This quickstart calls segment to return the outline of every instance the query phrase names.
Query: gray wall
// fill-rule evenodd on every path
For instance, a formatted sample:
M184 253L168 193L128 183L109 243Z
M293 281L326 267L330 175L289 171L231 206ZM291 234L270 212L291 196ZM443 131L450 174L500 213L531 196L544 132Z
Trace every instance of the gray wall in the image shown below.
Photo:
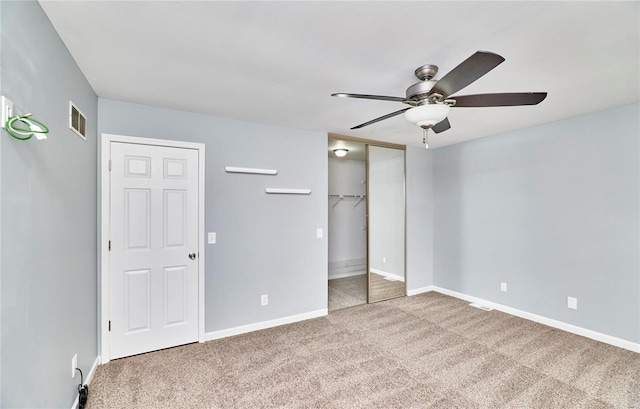
M327 173L327 134L247 122L213 116L99 99L99 134L105 133L206 143L206 167L205 228L207 232L217 232L217 245L206 245L205 298L206 331L210 332L320 310L327 308ZM234 166L278 169L277 176L225 174L224 166ZM311 188L313 193L308 196L264 194L265 187ZM269 306L260 307L260 294L269 294ZM324 238L316 239L316 228L324 228Z
M2 262L1 264L2 256L2 234L0 233L0 402L0 406L2 406L2 363L1 365L2 357L2 295ZM2 45L3 41L1 40L2 16L2 4L0 4L0 59L2 55ZM2 192L2 158L0 153L0 196ZM2 84L2 63L0 63L0 94L2 94L3 87ZM0 231L2 233L2 201L0 197ZM0 149L1 147L1 139L0 141ZM1 134L0 138L2 138Z
M71 358L77 352L80 367L87 375L96 357L96 147L97 98L37 3L29 1L11 2L2 0L1 32L2 52L1 61L2 93L14 102L17 113L29 112L49 126L51 131L46 141L17 141L1 130L0 140L2 251L1 268L2 293L1 300L2 330L1 356L2 378L2 407L70 407L76 397L79 377L71 378ZM88 118L88 141L84 141L68 128L69 100L73 100Z
M640 342L639 195L639 105L635 104L434 150L434 223L435 285L634 342ZM567 296L578 297L578 310L567 309ZM500 292L500 282L508 282L508 293Z
M2 406L2 363L1 365L2 357L2 289L2 262L1 264L2 256L2 234L0 233L0 402L0 406ZM2 4L0 4L0 59L2 55L2 45L3 41L1 39L2 17ZM0 154L0 196L2 192L2 160ZM0 197L0 231L2 233L2 201ZM3 89L2 84L2 63L0 63L0 95ZM1 147L1 139L0 141L0 149ZM0 138L2 137L0 134Z
M433 151L418 147L407 146L406 151L406 265L406 283L407 291L422 289L433 284L433 198L432 165Z

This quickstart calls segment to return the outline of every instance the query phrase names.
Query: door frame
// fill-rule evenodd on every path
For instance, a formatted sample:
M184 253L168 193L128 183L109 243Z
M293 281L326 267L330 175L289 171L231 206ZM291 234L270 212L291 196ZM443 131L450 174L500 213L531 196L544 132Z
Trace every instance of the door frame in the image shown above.
M101 137L100 186L100 231L98 239L98 244L100 248L100 291L99 320L100 360L102 364L110 362L109 311L110 296L109 291L109 252L108 243L110 239L110 172L109 168L110 146L111 142L127 143L131 144L193 149L198 152L198 287L198 342L205 342L205 333L204 270L205 264L204 235L205 159L205 144L199 143L118 135L102 133Z
M403 159L404 166L403 170L404 174L403 187L404 215L404 248L403 252L404 258L404 296L407 296L408 292L407 247L407 146L399 144L337 134L333 133L328 133L328 140L348 141L363 144L365 147L365 157L366 203L365 219L366 227L366 274L367 278L366 283L366 304L371 304L369 296L369 276L370 272L369 257L369 160L369 146L388 148L400 150L404 152Z

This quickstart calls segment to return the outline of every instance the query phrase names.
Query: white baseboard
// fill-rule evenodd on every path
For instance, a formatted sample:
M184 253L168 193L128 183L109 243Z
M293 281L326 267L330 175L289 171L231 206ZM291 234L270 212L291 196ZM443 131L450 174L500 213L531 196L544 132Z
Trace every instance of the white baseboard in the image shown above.
M101 362L101 357L97 356L89 372L84 380L84 384L89 385L90 385L92 379L95 374L96 370L98 366ZM76 397L72 405L71 409L76 409L78 408L79 400L79 396L76 396ZM78 378L78 383L79 385L80 381ZM89 394L90 392L90 387L89 389Z
M328 266L328 277L330 280L333 279L349 277L362 274L366 274L367 263L366 262L366 258L358 258L354 259L345 259L341 260L329 261Z
M359 270L361 271L356 271L337 273L329 273L328 278L330 280L334 279L343 278L361 275L365 275L366 274L366 270Z
M309 312L281 318L242 326L235 327L227 329L205 333L205 340L209 341L246 333L278 326L324 316L328 315L328 309L323 309Z
M563 322L510 307L499 304L479 298L436 286L432 286L432 291L451 296L466 301L478 303L511 315L526 319L571 333L589 338L598 341L635 352L640 353L640 343L636 343L605 334L594 331Z
M404 277L394 274L380 270L372 268L369 270L373 273L398 281L404 282Z
M407 291L407 296L412 296L420 294L425 293L432 291L434 291L435 287L433 285L429 285L431 286L421 287L416 289L408 290Z

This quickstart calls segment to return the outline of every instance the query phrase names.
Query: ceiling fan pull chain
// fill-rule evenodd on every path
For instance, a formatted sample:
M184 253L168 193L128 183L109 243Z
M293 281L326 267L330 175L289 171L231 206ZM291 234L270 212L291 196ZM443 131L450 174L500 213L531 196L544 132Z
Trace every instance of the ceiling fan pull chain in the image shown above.
M425 144L425 148L428 149L429 149L428 144L428 130L427 128L423 128L423 144Z

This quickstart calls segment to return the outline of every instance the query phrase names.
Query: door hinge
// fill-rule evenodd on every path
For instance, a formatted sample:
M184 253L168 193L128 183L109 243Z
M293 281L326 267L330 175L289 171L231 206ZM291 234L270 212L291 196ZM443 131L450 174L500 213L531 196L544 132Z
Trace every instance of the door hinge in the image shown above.
M108 161L108 170L111 171L112 167L112 162L110 158Z
M108 330L111 331L111 322L109 319L108 324Z
M108 251L111 251L111 240L109 240L108 243Z

